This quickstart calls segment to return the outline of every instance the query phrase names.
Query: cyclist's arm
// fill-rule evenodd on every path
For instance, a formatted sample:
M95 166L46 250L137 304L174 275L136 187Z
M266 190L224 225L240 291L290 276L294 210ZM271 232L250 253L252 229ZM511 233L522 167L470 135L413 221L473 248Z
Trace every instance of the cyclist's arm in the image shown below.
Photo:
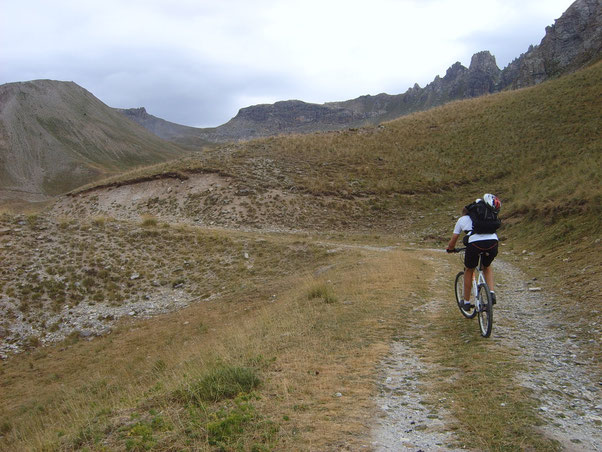
M456 243L460 234L454 233L451 238L451 239L448 244L447 249L448 251L451 250L455 249Z

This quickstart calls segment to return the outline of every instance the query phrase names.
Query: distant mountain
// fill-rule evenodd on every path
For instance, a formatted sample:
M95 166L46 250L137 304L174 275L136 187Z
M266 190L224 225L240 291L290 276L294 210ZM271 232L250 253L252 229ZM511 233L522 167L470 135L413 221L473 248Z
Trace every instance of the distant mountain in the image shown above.
M457 62L448 69L444 77L437 76L431 83L422 88L416 84L405 93L396 95L383 94L362 96L348 101L313 104L296 100L284 101L273 104L257 105L241 109L235 117L221 126L209 129L187 127L165 121L148 114L143 108L120 110L126 115L164 139L189 144L201 144L207 142L220 142L283 134L334 130L377 123L404 115L438 106L451 101L475 97L500 91L533 85L548 79L577 69L600 59L602 46L602 8L600 0L576 0L552 26L546 28L546 34L539 46L534 46L501 71L497 65L494 57L487 50L474 55L468 68Z
M139 108L123 109L114 109L145 128L162 139L186 145L201 146L215 142L224 141L228 140L221 140L212 132L216 129L208 128L196 128L182 125L164 120L149 114L143 106Z
M140 165L145 165L174 158L184 154L184 150L174 144L162 140L134 122L128 120L75 83L44 80L0 85L0 198L43 199L48 195L63 193L101 177Z

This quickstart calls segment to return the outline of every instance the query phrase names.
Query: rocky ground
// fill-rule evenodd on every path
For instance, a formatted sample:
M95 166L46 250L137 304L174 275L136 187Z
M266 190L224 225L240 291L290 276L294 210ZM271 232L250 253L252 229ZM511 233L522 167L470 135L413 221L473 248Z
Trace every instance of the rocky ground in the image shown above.
M143 318L177 310L194 302L206 302L239 290L249 293L265 284L265 279L274 278L319 263L327 254L325 248L297 240L293 243L275 243L262 237L168 224L153 218L123 221L105 217L97 217L79 221L72 219L40 216L2 215L0 219L0 249L2 264L0 268L0 358L68 338L74 340L108 334L120 319Z

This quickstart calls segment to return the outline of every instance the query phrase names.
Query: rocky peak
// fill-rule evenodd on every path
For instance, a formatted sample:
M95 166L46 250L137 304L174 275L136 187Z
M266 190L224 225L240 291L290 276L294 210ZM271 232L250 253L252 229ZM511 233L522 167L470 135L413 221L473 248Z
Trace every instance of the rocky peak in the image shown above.
M463 66L460 62L456 62L451 66L447 69L446 74L443 78L443 80L447 81L456 79L467 71L467 68Z
M552 75L566 68L576 69L588 61L597 54L599 58L602 47L602 2L598 0L576 0L567 10L553 25L546 28L546 34L541 43L540 47L548 75Z
M469 71L474 72L481 72L492 75L497 76L501 71L497 65L495 57L488 51L482 51L477 53L472 56Z
M141 107L137 108L123 109L118 109L118 112L119 111L127 116L136 118L145 119L149 117L150 117L145 108L146 107Z

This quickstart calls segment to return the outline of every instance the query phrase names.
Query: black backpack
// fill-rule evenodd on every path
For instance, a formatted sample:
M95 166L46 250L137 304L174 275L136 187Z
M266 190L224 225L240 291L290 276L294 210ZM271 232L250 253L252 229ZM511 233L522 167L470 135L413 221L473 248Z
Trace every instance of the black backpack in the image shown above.
M481 200L481 201L470 204L466 208L473 224L473 233L480 234L490 234L495 232L501 225L501 221L493 208Z

